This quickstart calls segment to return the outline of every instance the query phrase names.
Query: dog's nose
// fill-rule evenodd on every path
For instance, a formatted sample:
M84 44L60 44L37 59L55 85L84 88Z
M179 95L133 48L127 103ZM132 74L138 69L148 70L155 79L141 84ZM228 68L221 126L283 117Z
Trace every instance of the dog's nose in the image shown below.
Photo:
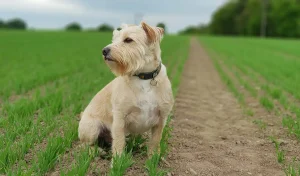
M107 56L109 54L110 50L110 48L106 47L102 50L102 54L105 56Z

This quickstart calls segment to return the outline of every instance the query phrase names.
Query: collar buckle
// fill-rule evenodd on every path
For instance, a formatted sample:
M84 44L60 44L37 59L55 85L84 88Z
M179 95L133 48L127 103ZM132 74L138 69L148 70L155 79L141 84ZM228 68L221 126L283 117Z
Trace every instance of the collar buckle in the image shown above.
M133 76L136 76L140 78L140 79L147 80L152 79L150 83L154 85L157 85L157 81L153 79L159 74L159 73L161 69L161 62L157 68L155 68L157 69L151 72L143 73L136 74Z

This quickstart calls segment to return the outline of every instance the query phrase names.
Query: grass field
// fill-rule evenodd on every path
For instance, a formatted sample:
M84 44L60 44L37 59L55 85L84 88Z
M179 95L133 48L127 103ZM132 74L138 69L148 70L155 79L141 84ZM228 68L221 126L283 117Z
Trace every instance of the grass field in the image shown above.
M34 32L0 31L0 128L0 153L0 175L99 175L132 175L138 172L152 176L164 175L169 171L160 165L161 158L166 157L169 150L168 141L171 136L172 126L168 125L164 130L160 147L161 153L147 159L145 146L146 136L128 137L126 152L118 158L110 169L111 152L103 153L93 147L81 146L77 138L78 116L97 92L115 77L102 60L101 51L111 40L111 33L65 32ZM213 62L221 78L236 98L252 123L258 126L262 134L270 128L267 117L280 117L280 128L273 124L273 129L280 130L281 136L269 136L268 140L274 143L277 160L282 165L287 175L300 175L299 158L288 148L289 144L282 145L278 138L295 139L300 140L300 41L293 40L265 39L201 36L199 40ZM163 63L167 66L169 77L172 83L174 96L177 92L184 64L189 55L190 38L185 36L165 36L161 46ZM199 59L194 61L202 62L201 57L197 55ZM260 108L266 111L262 116ZM172 114L167 121L171 122ZM297 151L293 145L292 151Z
M82 148L78 147L77 129L78 125L77 117L97 92L115 77L113 75L103 61L101 55L101 49L111 41L111 33L36 32L16 32L0 31L0 86L0 117L0 170L0 174L13 175L49 175L55 171L57 175L73 175L77 172L79 176L91 172L100 175L102 168L92 167L95 158L99 158L97 149L93 153L89 147ZM168 73L172 81L174 94L176 94L184 62L187 57L189 44L189 37L166 36L162 43L162 59L168 69ZM122 175L135 160L132 154L145 139L132 140L128 153L120 158L108 173L112 175ZM158 167L159 157L155 156L145 163L145 171L152 175L163 173ZM166 128L164 132L164 139L161 144L162 155L167 154L167 141L170 135L170 128Z
M258 116L252 110L249 104L249 96L258 101L268 112L273 113L277 116L282 117L282 124L289 133L300 140L300 64L300 41L294 40L266 39L244 38L222 37L201 37L200 40L206 50L207 50L222 78L233 93L245 109L245 113L251 116ZM286 171L287 175L300 175L300 169L298 164L293 168L287 163L287 167ZM278 162L282 163L284 159L283 151L279 150L279 145L273 140L276 146ZM265 130L266 124L261 119L252 121Z

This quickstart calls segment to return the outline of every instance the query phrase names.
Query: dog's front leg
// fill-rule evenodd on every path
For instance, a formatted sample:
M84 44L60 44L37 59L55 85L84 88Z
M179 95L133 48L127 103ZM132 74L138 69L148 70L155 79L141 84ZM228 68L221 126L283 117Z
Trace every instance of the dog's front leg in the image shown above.
M162 134L165 123L165 118L161 117L160 118L159 123L153 127L152 126L151 133L151 137L149 143L148 152L148 156L151 156L154 152L156 149L159 154L160 152L160 144L159 146L162 136Z
M119 155L123 152L125 145L125 123L124 118L122 114L123 113L114 113L112 128L111 133L112 131L112 140L113 138L112 144L112 148L113 156Z

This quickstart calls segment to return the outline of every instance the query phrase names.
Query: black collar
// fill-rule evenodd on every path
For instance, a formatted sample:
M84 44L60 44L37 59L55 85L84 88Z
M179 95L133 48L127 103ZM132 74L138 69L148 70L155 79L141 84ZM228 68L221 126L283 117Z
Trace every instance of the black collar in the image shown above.
M141 79L145 80L154 79L159 73L161 69L161 63L160 63L156 70L155 70L151 72L141 73L133 75L136 76L140 78Z

